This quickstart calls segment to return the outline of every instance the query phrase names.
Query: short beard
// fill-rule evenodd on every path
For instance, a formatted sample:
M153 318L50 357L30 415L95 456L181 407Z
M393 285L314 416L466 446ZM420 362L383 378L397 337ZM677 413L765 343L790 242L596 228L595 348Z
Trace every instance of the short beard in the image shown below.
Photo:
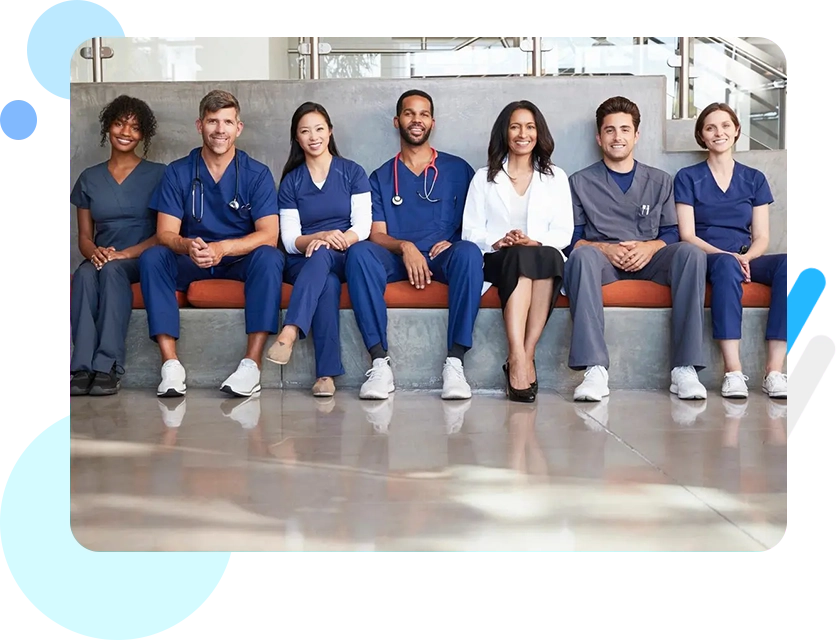
M426 129L423 136L417 141L410 137L409 131L401 127L399 122L399 131L402 139L408 144L412 146L421 146L426 143L430 136L432 131L432 126Z

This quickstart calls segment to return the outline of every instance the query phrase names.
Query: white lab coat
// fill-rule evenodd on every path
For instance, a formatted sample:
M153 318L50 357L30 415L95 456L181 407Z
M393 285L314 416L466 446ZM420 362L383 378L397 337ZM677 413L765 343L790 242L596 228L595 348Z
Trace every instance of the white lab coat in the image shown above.
M484 254L494 252L492 245L512 229L510 219L510 202L514 187L507 173L500 170L493 183L487 181L488 167L483 167L477 171L470 185L463 212L462 239L474 242ZM561 252L571 241L574 228L572 201L568 178L563 170L553 164L553 176L535 172L532 178L527 215L527 236L547 246L553 247ZM482 294L490 287L490 283L484 282ZM507 171L507 160L502 167Z

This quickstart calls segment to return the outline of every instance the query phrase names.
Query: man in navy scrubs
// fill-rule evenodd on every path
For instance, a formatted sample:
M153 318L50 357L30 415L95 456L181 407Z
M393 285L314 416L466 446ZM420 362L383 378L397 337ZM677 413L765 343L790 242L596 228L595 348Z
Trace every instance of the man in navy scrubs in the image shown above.
M259 391L262 354L268 335L277 333L278 327L284 257L278 248L279 221L274 180L270 169L234 146L243 128L238 100L229 92L214 90L202 99L196 124L204 145L169 165L152 200L151 207L158 211L157 234L160 244L145 251L140 258L141 286L147 312L150 337L158 343L163 361L158 396L183 396L186 390L186 371L178 359L175 347L179 334L179 313L175 292L186 290L193 281L209 279L233 279L245 282L245 320L248 337L247 351L236 371L222 383L221 390L231 395L247 397Z
M483 278L481 252L475 244L461 239L462 217L466 195L475 171L461 158L433 149L428 142L435 122L433 99L421 90L409 90L399 97L393 124L401 132L400 152L373 173L370 180L372 197L372 226L369 241L356 243L348 251L346 269L349 292L359 329L372 360L372 366L360 391L361 399L386 399L394 389L394 380L387 353L387 312L384 296L387 283L407 280L419 291L435 280L449 285L448 353L443 368L442 399L467 399L472 395L464 373L463 363L465 352L472 347L472 333L479 308Z

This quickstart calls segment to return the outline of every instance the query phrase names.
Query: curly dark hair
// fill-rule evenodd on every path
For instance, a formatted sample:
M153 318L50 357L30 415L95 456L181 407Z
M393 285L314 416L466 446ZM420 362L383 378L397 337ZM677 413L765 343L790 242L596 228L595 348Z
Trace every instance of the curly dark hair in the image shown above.
M151 108L143 100L125 95L120 95L103 108L99 116L101 138L100 146L104 146L111 126L115 121L125 119L131 116L136 118L143 141L143 157L147 156L151 141L156 132L157 126L157 121Z

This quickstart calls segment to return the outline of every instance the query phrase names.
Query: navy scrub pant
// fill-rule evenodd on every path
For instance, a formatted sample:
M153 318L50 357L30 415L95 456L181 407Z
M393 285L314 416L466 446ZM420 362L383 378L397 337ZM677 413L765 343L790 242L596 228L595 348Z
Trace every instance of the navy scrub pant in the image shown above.
M403 258L370 241L362 241L349 248L346 265L348 287L357 323L367 350L380 343L384 350L388 350L387 337L387 311L384 295L387 283L409 280ZM448 350L457 344L469 349L472 345L472 334L480 303L483 280L483 259L479 248L472 242L458 241L431 261L424 252L433 280L449 286Z
M609 358L604 335L604 318L602 286L623 279L648 280L671 287L672 305L672 326L670 348L670 367L693 366L697 370L704 368L703 323L706 276L706 254L696 246L678 241L659 250L644 268L637 272L631 273L615 268L602 252L594 246L584 245L573 249L565 266L565 286L570 303L573 325L569 359L570 368L576 370L597 365L609 368Z
M126 259L107 262L100 271L90 262L86 260L78 267L73 276L71 290L71 329L74 348L70 368L71 372L83 371L109 373L114 365L124 370L125 358L125 344L133 301L131 285L140 280L139 259Z
M245 317L246 333L267 332L273 334L278 332L284 254L275 247L259 246L249 254L229 263L219 265L210 270L198 267L188 255L178 254L163 246L157 245L146 250L140 258L141 287L147 312L150 338L156 340L157 335L167 335L179 339L179 312L175 291L186 291L192 282L209 279L229 279L245 282Z
M304 339L311 330L313 337L317 377L333 377L345 374L341 359L339 327L339 308L342 286L346 279L345 273L346 253L320 246L308 259L304 255L292 254L287 256L284 281L294 286L283 325L294 325L299 328L299 337Z
M741 340L742 312L742 300L744 276L739 263L734 256L726 254L712 254L707 256L707 280L712 285L711 304L713 331L713 338L717 340ZM750 262L751 282L769 285L772 289L766 331L766 340L787 341L787 254L763 255Z

